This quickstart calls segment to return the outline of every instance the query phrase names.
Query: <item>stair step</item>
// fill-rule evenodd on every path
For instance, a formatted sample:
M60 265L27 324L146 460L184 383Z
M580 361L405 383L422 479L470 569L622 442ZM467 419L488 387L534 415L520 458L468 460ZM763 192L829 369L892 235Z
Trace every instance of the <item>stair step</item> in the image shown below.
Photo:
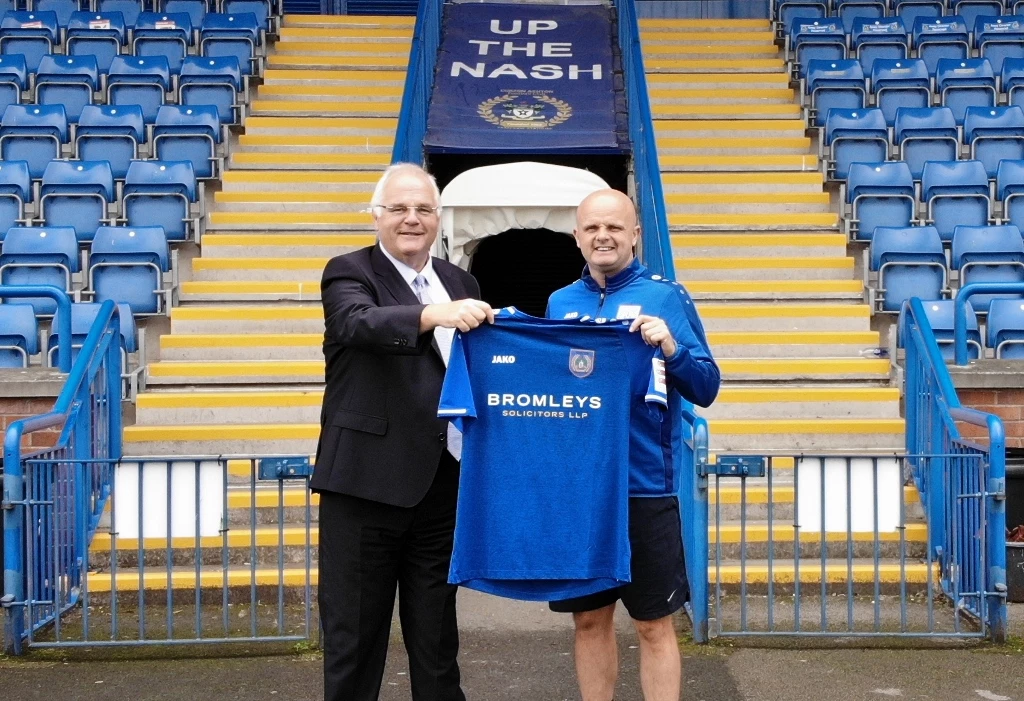
M662 172L663 186L667 194L679 192L690 194L701 192L714 193L743 191L749 194L760 193L791 192L798 191L818 194L823 191L823 177L820 172L699 172L676 172Z
M892 387L848 386L844 387L771 385L751 387L727 383L721 389L715 403L710 407L699 411L707 419L725 419L744 420L777 418L781 413L790 419L808 419L827 420L849 418L872 419L899 419L900 389Z
M369 70L385 70L389 69L406 70L408 59L408 50L405 55L379 56L372 55L363 56L312 55L271 52L268 56L266 63L267 67L273 69L282 69L303 70L325 68L363 68Z
M797 257L781 256L760 258L756 257L709 257L685 256L675 260L676 270L681 282L686 283L688 290L695 281L708 281L721 280L725 277L740 279L791 281L795 278L828 280L852 275L854 268L854 259L850 257L801 256ZM843 280L847 282L860 282L851 280Z
M659 156L659 164L663 171L697 172L732 171L740 170L751 171L757 170L770 171L813 171L817 169L817 155L783 154L758 154L746 156L715 155L709 156L668 155Z
M757 357L761 358L780 357L852 357L866 349L877 349L880 343L879 333L874 331L825 332L819 331L777 331L767 335L761 331L717 332L707 334L716 359L740 357L746 358Z
M818 419L713 419L708 422L712 449L718 452L749 450L752 443L756 445L758 454L773 451L802 451L812 453L823 451L839 451L857 455L869 446L876 451L902 451L905 439L905 422L898 418L832 418L825 421Z
M359 135L368 136L389 136L393 138L397 128L397 119L393 117L347 117L297 116L289 117L251 116L246 119L246 135L262 134L267 135L297 135L328 136L332 135L347 136Z
M343 170L365 171L369 168L378 168L382 171L390 162L390 154L383 153L294 153L253 152L236 151L230 156L231 167L240 166L255 169L278 170L284 168L291 170L306 170L317 171L334 169ZM212 212L210 216L215 216L218 212ZM318 172L316 178L321 177Z
M729 258L739 257L763 259L777 257L811 257L820 256L834 259L845 257L847 240L845 235L837 233L814 234L810 233L737 234L723 233L702 234L688 233L671 235L671 243L674 255L683 259L698 257ZM204 247L209 241L204 237Z
M770 21L763 19L732 19L726 20L700 19L656 18L639 18L639 25L641 32L649 33L660 32L679 32L703 34L708 33L730 32L743 30L752 31L768 31L772 28Z
M361 212L226 212L215 211L210 213L208 230L263 230L270 226L283 229L304 231L313 230L344 231L349 230L365 230L370 224L370 214Z
M714 137L761 138L805 138L806 126L802 119L776 119L770 120L758 119L713 120L691 119L656 119L653 124L657 139L674 136L693 138L704 136Z
M319 360L241 361L219 362L159 361L149 364L147 372L147 385L183 384L196 385L203 384L324 383L324 360Z
M302 85L287 85L272 83L266 83L259 88L258 97L262 99L284 99L305 100L320 99L324 97L339 98L359 98L359 101L377 101L400 102L404 87L401 83L395 84L376 84L363 86L341 85L326 85L322 84L314 86Z
M222 177L222 185L225 192L256 191L304 191L312 187L324 192L364 192L368 203L374 186L380 175L379 171L363 169L322 171L313 173L306 170L256 170L234 169L227 170Z
M775 38L774 33L769 30L755 31L725 30L714 32L702 32L699 39L706 44L749 44L753 43L766 44L772 44ZM691 41L696 32L679 30L650 30L641 28L641 41L644 46L656 45L663 43L672 44Z
M863 284L856 280L745 280L723 281L696 281L687 283L687 288L694 299L735 300L823 300L862 300L864 296Z
M741 72L754 73L784 73L786 69L784 60L780 57L752 59L677 59L655 55L644 55L644 68L649 73L674 73L678 74L695 73L737 73Z
M780 49L770 42L759 42L755 43L747 42L696 42L691 40L685 43L673 42L646 42L642 44L645 66L651 59L678 57L683 58L692 56L707 59L719 58L732 60L751 59L776 58L780 56Z
M250 103L253 114L278 115L315 112L343 116L388 116L397 114L400 107L399 101L337 101L336 99L280 100L257 98Z
M224 258L205 257L193 259L194 282L235 282L250 281L254 284L302 281L307 285L313 285L318 291L322 272L327 262L326 258L250 258L230 257ZM256 276L253 271L260 271Z
M316 28L327 27L334 28L357 27L371 28L396 27L412 29L415 23L415 17L407 16L392 16L370 15L365 16L351 15L320 15L286 14L283 18L282 30L304 27L312 27Z
M665 119L695 119L702 120L717 116L727 119L733 117L743 120L754 118L759 119L771 118L792 119L802 115L802 107L797 104L764 104L757 102L753 102L745 104L723 104L671 105L652 103L651 108L654 120Z
M669 214L668 218L670 227L677 230L695 229L704 230L737 230L752 231L779 230L838 229L839 219L838 214L831 212L820 212L775 214L750 212L744 213L710 214Z
M322 350L323 334L165 334L160 339L160 359L168 361L192 361L279 360L317 360L323 357Z
M882 561L876 565L871 559L857 559L848 566L846 561L827 561L824 570L826 582L833 584L844 584L850 581L863 585L872 584L877 580L880 584L894 586L904 581L909 584L926 585L929 579L928 565L910 560L901 564L897 561ZM744 580L749 584L768 584L770 571L772 581L776 584L793 583L796 579L796 568L791 560L774 562L770 568L766 560L749 561L742 567L738 564L726 564L709 568L709 584L738 585ZM799 581L803 584L817 584L821 582L822 566L821 561L812 558L801 562L799 570ZM930 579L938 586L939 567L933 563Z
M871 312L866 304L830 304L768 303L756 304L704 303L697 306L706 331L864 331L868 330Z
M264 71L264 85L302 85L314 90L324 85L375 86L389 84L404 85L405 75L403 71L389 70L376 71L368 70L323 70L314 72L280 69L272 69ZM248 129L248 119L245 127Z
M279 235L251 234L211 234L203 236L203 251L211 259L246 258L251 256L254 251L258 251L267 258L314 258L325 260L332 256L350 252L374 244L376 238L374 234L312 234L286 233Z
M356 39L385 38L410 42L413 37L413 27L404 25L398 26L377 27L363 26L339 27L299 27L283 26L280 32L279 42L300 41L307 41L313 39L322 39L341 40Z
M277 146L296 147L311 147L356 148L364 150L377 149L391 149L394 141L394 136L389 134L375 135L335 135L325 136L286 134L281 135L275 134L270 135L260 134L244 134L239 137L239 143L245 147L273 147Z
M808 137L787 137L777 138L767 137L735 138L697 137L689 138L672 136L656 138L659 155L694 155L701 153L712 155L731 155L735 152L760 155L789 155L806 154L811 150Z
M305 305L193 305L172 308L171 313L171 334L220 333L252 334L257 333L312 333L324 335L323 307L317 303Z
M718 361L724 379L731 380L762 378L786 380L823 378L834 379L885 379L889 377L890 363L888 359L862 358L822 358L758 358L754 359L734 358L723 358Z

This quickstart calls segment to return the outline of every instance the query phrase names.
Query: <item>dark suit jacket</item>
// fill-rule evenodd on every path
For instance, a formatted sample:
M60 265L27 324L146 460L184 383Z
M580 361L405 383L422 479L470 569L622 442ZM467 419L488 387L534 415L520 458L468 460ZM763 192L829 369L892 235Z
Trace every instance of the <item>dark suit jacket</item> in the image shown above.
M377 245L333 258L325 268L321 288L326 327L323 351L326 359L326 385L316 463L310 486L315 490L336 492L392 505L410 507L420 503L432 482L446 441L447 422L436 417L445 367L431 332L419 334L418 327L423 305ZM479 285L468 272L434 257L432 267L453 300L480 296Z

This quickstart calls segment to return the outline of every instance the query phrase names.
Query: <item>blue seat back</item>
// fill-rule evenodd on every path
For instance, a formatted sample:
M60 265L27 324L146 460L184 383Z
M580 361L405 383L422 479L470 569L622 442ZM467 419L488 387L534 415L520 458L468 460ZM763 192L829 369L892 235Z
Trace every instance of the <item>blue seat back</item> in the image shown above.
M1002 12L1003 8L1002 0L949 0L949 6L950 12L963 17L966 26L972 30L975 28L977 18L982 15L998 15Z
M831 85L864 88L864 74L860 63L853 59L828 60L818 59L808 60L807 71L806 89L808 94L812 93L815 88Z
M233 56L207 57L191 56L184 59L178 84L203 83L230 83L238 91L243 90L242 73L238 59Z
M271 9L268 0L223 0L222 5L223 13L232 14L251 13L255 18L258 26L265 31L269 31L269 20Z
M156 227L103 226L99 228L91 245L90 262L131 261L151 262L158 265L163 272L169 271L169 251L166 237L162 228Z
M42 36L48 38L54 45L60 41L59 26L56 13L49 11L12 11L5 14L0 22L0 36Z
M139 15L135 27L135 36L149 36L153 37L165 34L181 37L189 44L193 44L193 27L191 18L187 13L167 12L144 12Z
M129 305L134 314L154 314L160 311L161 296L158 291L162 288L161 272L169 271L169 260L167 240L163 229L159 227L99 227L91 247L90 258L90 279L95 301L101 302L109 299Z
M171 73L167 58L162 56L118 56L113 59L110 69L108 81L112 84L119 83L158 83L166 92L171 86Z
M999 348L1000 344L1009 341L1019 342L1024 341L1024 303L1019 300L1003 299L993 299L989 307L989 311L986 323L986 345L996 351L996 357L1017 359L1024 358L1024 343L1015 343Z
M960 41L969 42L969 31L963 18L956 15L930 18L919 18L915 21L912 33L912 39L914 47L919 47L922 43L935 42L951 42Z
M24 202L31 202L33 195L28 163L24 161L0 161L0 194L17 196Z
M965 263L980 262L1000 262L1009 260L1024 263L1024 240L1019 229L1011 225L999 226L959 226L955 228L951 249L951 263L953 268L961 268Z
M95 322L101 307L101 303L89 303L79 302L71 305L71 343L81 346ZM134 318L128 305L118 304L120 328L121 346L126 352L135 352L137 348L137 329ZM48 341L48 348L54 348L61 341L59 331L59 315L55 315L52 331Z
M55 160L48 165L43 176L40 194L44 196L50 194L85 193L102 195L108 202L114 199L115 188L110 166L107 161L69 161Z
M909 168L905 162L900 161L863 163L851 163L847 187L847 203L852 203L856 197L871 194L887 194L914 195L914 182Z
M967 107L964 125L964 141L970 143L976 136L991 135L1006 135L1024 136L1024 110L1017 106L1004 106L1000 107Z
M6 233L0 252L0 265L15 262L64 265L72 274L80 271L79 245L73 227L13 227Z
M1009 194L1020 193L1024 193L1024 160L1002 160L999 165L996 182L997 198L1003 201Z
M922 198L925 202L933 197L948 194L989 194L988 177L983 164L978 161L969 160L967 161L930 161L925 164L922 177Z
M138 17L143 9L143 4L138 0L96 0L96 10L103 13L114 12L120 12L123 16L125 25L130 28L134 27Z
M144 143L146 135L142 109L137 105L91 105L84 108L76 132L77 137L96 134L129 136L139 143Z
M127 35L127 31L123 14L119 11L107 12L94 12L83 11L73 13L68 23L67 32L68 37L115 37L120 44L124 45Z
M876 59L872 66L871 75L872 90L876 91L881 87L886 87L895 85L902 86L908 85L930 87L930 78L926 64L920 59Z
M8 105L0 119L0 135L9 134L44 134L57 136L62 143L67 143L69 139L69 133L68 122L64 107L60 105L17 105Z
M874 18L860 18L854 21L851 37L854 46L859 46L863 44L878 41L889 43L902 41L909 44L909 37L903 21L899 16L894 17Z
M132 162L127 173L124 190L125 194L134 193L176 193L186 195L190 201L195 202L197 194L196 185L197 181L192 164L187 161L176 161L138 160Z
M42 56L36 78L37 84L55 81L64 83L69 82L81 82L87 85L94 91L99 88L99 71L96 58L91 56L52 55Z
M926 317L940 346L943 358L948 361L953 359L954 351L952 344L954 335L954 300L934 300L923 303ZM981 339L977 315L971 302L966 306L967 320L967 340L980 345ZM969 347L969 357L978 358L978 347Z
M12 302L0 304L0 346L11 346L23 349L27 357L39 353L39 328L34 308L31 304ZM0 367L19 367L25 365L20 353L0 349Z
M173 13L184 13L189 15L193 27L197 28L201 26L204 18L210 8L205 0L164 0L160 7L163 11Z
M254 14L250 12L243 13L208 13L204 18L200 30L200 37L204 38L217 36L222 37L227 37L231 36L250 39L256 45L260 45L260 28L258 20Z
M880 227L875 228L869 250L870 269L879 273L879 285L884 291L881 301L883 311L894 312L900 310L905 300L915 296L927 300L940 298L946 282L945 261L942 243L938 233L933 227Z
M955 86L995 86L995 73L990 62L984 58L969 58L967 59L939 59L937 63L936 78L936 86L938 91Z
M4 55L0 55L0 81L6 82L16 83L20 90L25 90L28 85L28 70L26 64L25 57L18 54L8 54Z
M831 144L835 138L842 136L849 136L858 135L887 137L888 133L884 116L880 110L875 108L849 110L839 109L830 110L825 121L825 144Z
M880 227L876 229L869 248L871 271L878 271L884 263L900 261L918 261L935 262L945 265L945 259L942 241L936 229L930 226L918 227Z
M154 136L165 134L201 134L211 136L217 144L221 141L221 128L218 110L213 106L165 105L159 110L154 128Z

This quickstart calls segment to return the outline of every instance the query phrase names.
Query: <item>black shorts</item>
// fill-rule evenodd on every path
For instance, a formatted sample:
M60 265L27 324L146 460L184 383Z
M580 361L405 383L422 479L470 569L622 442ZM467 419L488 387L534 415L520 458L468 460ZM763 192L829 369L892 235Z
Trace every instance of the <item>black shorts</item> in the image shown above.
M621 599L631 618L644 621L660 619L673 613L683 606L689 596L683 551L678 500L675 496L661 497L630 497L629 502L629 538L631 550L631 583L586 596L552 602L548 605L553 612L580 613L605 607Z

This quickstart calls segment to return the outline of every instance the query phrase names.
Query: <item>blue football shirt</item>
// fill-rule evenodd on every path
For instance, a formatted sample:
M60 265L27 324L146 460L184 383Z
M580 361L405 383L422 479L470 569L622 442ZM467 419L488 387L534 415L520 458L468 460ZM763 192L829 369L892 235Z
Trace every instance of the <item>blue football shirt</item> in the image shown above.
M630 581L628 526L629 419L633 411L648 411L662 416L667 400L661 351L646 345L638 333L628 332L628 321L595 322L539 319L508 308L497 313L495 323L455 336L437 415L451 419L464 434L460 486L449 582L497 595L522 600L560 600L609 589Z

